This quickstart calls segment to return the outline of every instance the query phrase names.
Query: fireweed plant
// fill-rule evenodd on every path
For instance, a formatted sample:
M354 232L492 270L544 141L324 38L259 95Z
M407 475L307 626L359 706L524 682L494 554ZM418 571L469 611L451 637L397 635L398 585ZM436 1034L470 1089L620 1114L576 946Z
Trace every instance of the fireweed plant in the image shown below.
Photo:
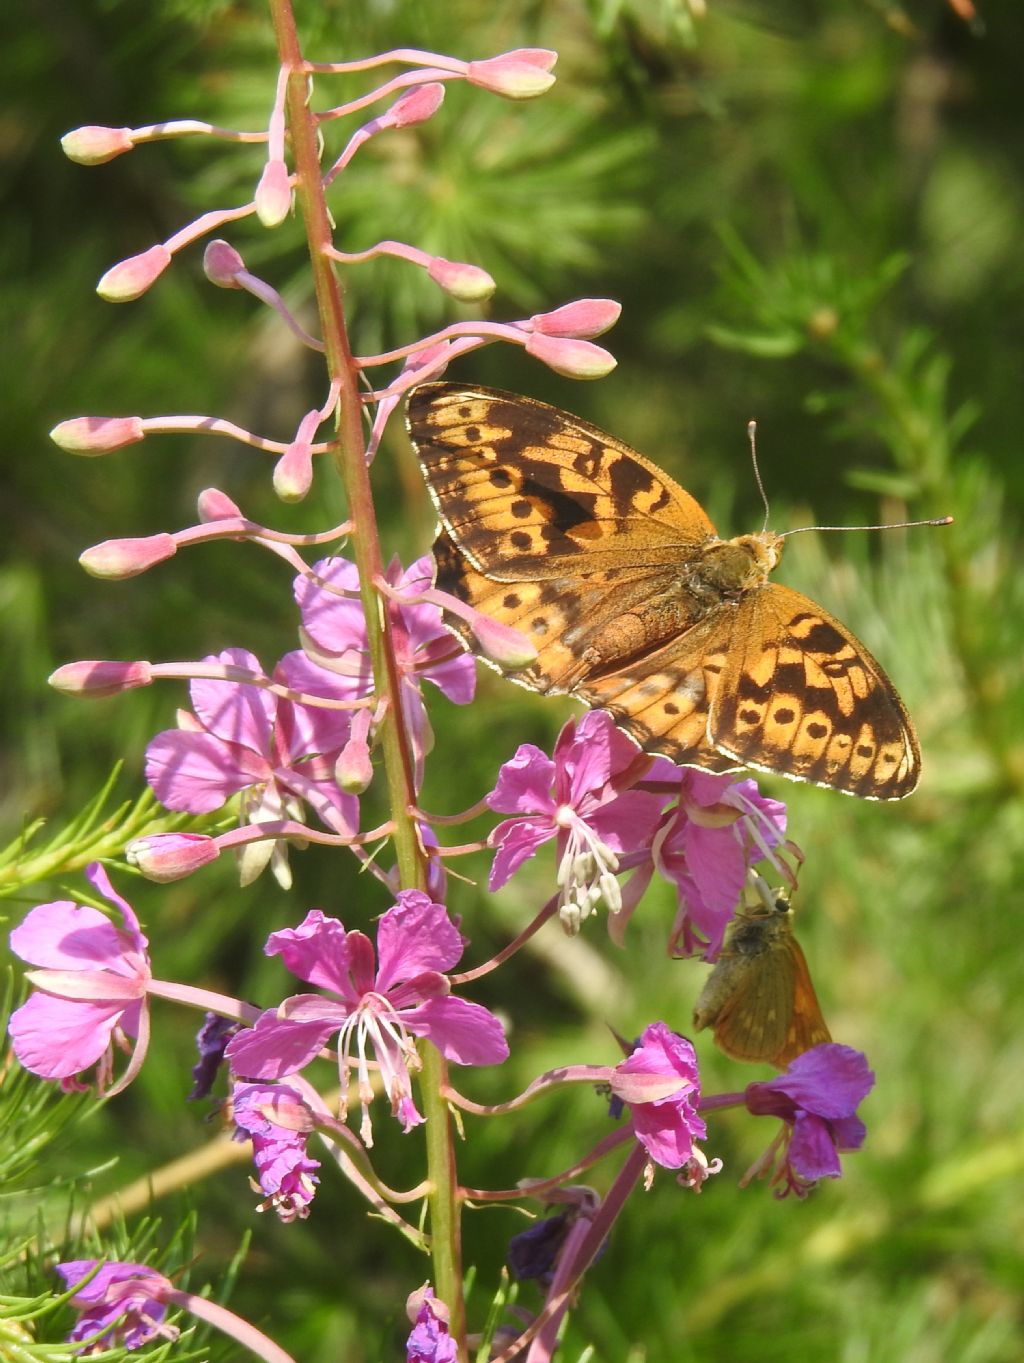
M694 1045L656 1017L605 1066L565 1063L497 1106L475 1104L461 1093L449 1067L500 1066L510 1053L501 1021L471 997L474 981L503 964L556 915L571 935L603 915L614 940L628 950L627 925L652 877L665 877L678 891L669 952L714 961L756 866L793 881L784 805L762 796L754 780L708 774L645 755L599 710L569 720L549 754L527 743L510 755L469 817L500 816L483 842L446 846L447 825L420 808L420 791L431 752L425 682L460 707L474 702L475 662L442 623L445 610L469 623L482 654L507 670L530 662L529 642L436 590L430 555L405 566L388 558L379 538L370 475L385 427L410 389L469 351L494 342L517 345L564 376L597 379L616 363L594 340L617 320L617 302L583 298L513 322L461 321L382 355L357 354L345 325L344 290L359 288L359 262L397 256L462 303L484 301L496 286L484 269L390 240L344 252L335 242L329 203L336 183L367 140L440 116L448 82L467 81L482 97L526 101L549 90L556 53L525 48L474 61L407 49L337 64L305 61L288 0L271 4L281 64L267 130L241 133L190 120L135 128L81 127L63 139L72 160L97 165L155 139L192 136L265 144L266 162L250 203L206 213L167 240L109 268L97 287L110 302L139 299L183 249L205 239L205 273L214 286L244 290L277 313L296 341L324 356L323 398L283 444L210 417L81 417L60 423L52 437L66 451L97 456L165 431L215 434L274 457L273 486L284 501L301 501L315 476L342 479L349 514L344 524L288 535L253 521L220 489L201 493L196 525L139 539L106 540L82 553L85 570L101 578L130 578L206 540L249 541L275 554L292 575L302 646L269 666L238 646L192 662L78 661L59 668L50 681L67 695L101 697L165 679L187 680L191 706L147 746L145 779L166 809L204 816L234 799L239 824L224 833L155 832L126 846L127 862L158 883L193 874L231 849L244 887L265 872L290 889L289 856L316 843L363 863L365 893L339 916L297 906L265 944L295 982L261 1007L161 977L133 908L98 862L86 874L105 909L68 899L35 906L10 937L33 991L9 1022L14 1051L24 1068L67 1089L119 1094L145 1064L152 999L195 1010L199 1049L195 1094L223 1084L224 1123L252 1149L255 1205L291 1223L311 1216L320 1182L341 1175L372 1212L430 1257L420 1281L409 1283L407 1360L552 1358L569 1307L634 1193L670 1178L695 1194L721 1167L707 1119L728 1107L768 1120L764 1153L742 1180L768 1175L778 1195L802 1196L819 1180L840 1175L839 1153L859 1148L866 1132L855 1111L874 1081L863 1055L833 1043L802 1053L779 1078L711 1096L703 1091ZM80 1347L136 1346L177 1334L170 1314L193 1313L269 1361L289 1357L267 1337L224 1308L180 1290L156 1269L110 1257L58 1264L69 1302L81 1313L70 1337ZM456 1134L461 1117L512 1117L529 1102L553 1104L568 1083L598 1088L593 1145L561 1171L524 1167L508 1188L468 1188L459 1181ZM473 930L448 908L447 859L468 850L491 851L489 890L506 884L547 842L554 845L550 899L494 959L466 967ZM460 1216L468 1201L538 1209L531 1226L508 1245L512 1275L539 1282L545 1300L533 1314L466 1321ZM270 230L295 211L305 225L321 334L310 335L218 230L252 216ZM375 1123L425 1128L426 1164L397 1191L373 1169ZM388 79L347 102L320 109L322 85L385 68ZM368 828L359 799L373 781L384 785L389 817ZM604 1161L604 1195L579 1180ZM350 129L340 155L327 152L337 125ZM352 555L318 556L342 540Z

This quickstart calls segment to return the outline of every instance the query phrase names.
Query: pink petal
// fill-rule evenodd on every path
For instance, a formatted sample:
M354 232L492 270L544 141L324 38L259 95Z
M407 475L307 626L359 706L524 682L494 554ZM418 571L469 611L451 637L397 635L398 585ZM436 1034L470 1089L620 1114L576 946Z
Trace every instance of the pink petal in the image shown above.
M708 909L715 913L732 912L738 903L746 882L747 855L736 835L736 825L719 828L706 828L690 822L684 831L684 846L687 867Z
M634 852L648 845L652 839L666 798L652 793L630 790L612 801L585 815L585 821L617 854Z
M468 1065L486 1065L500 1063L508 1057L509 1051L503 1028L499 1020L483 1006L452 996L429 1000L411 1012L403 1012L403 1019L410 1032L427 1038L452 1062Z
M488 887L492 892L502 887L526 860L530 859L543 844L555 837L557 830L552 822L538 819L514 819L500 824L491 834L491 841L496 842L498 848L489 874Z
M126 1008L121 1004L76 1002L35 992L11 1017L8 1028L18 1059L26 1069L47 1079L70 1078L88 1069L101 1059L109 1045L112 1032L119 1021L129 1033L137 1030L139 1003Z
M266 955L280 955L287 969L297 977L313 985L333 991L353 1004L359 1002L353 995L349 976L350 964L346 932L341 922L315 909L310 911L298 927L272 933L265 944Z
M295 579L294 592L296 601L300 609L305 630L320 648L339 655L351 649L364 652L367 646L365 623L359 597L348 598L325 590L303 575ZM341 557L323 559L314 565L313 574L338 591L357 592L359 587L358 572L354 564Z
M556 774L556 764L532 743L519 746L514 756L501 767L494 790L487 797L488 807L497 812L516 814L554 813L558 806L551 793Z
M80 906L71 901L57 901L34 907L20 925L10 933L10 947L19 957L35 966L52 969L91 970L109 969L126 974L123 961L126 945L124 937L103 913L89 906Z
M239 1033L229 1043L225 1052L235 1073L250 1079L276 1080L296 1072L310 1062L318 1053L337 1026L337 1022L317 1020L306 1023L281 1020L273 1009L260 1016L254 1026Z
M145 776L156 797L165 808L196 813L208 813L220 808L232 795L272 776L272 770L268 762L250 749L225 742L211 734L180 730L166 730L155 736L146 749Z
M380 920L377 932L377 948L378 962L376 990L387 993L397 982L410 980L424 971L448 972L458 961L463 953L464 941L457 927L451 921L444 906L431 901L423 891L409 890L399 892L397 905L386 912Z
M226 742L238 744L260 754L269 753L277 702L272 694L256 686L241 682L196 679L190 684L190 692L193 708L203 725L210 733ZM252 653L240 648L231 648L206 658L206 662L242 668L262 675L263 669L259 661Z
M278 709L278 748L295 760L315 754L337 754L349 739L352 715L349 711L327 709L281 700ZM351 700L351 685L333 673L316 665L302 651L295 651L283 657L274 672L274 679L294 690L330 699Z

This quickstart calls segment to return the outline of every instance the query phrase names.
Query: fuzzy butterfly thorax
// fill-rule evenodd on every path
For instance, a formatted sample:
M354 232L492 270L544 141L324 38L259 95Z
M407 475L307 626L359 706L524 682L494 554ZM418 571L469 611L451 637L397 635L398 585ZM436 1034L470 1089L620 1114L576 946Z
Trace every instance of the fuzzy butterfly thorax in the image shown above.
M750 767L872 799L900 799L916 787L921 762L911 721L881 666L847 629L814 602L768 577L780 559L784 540L768 530L723 541L698 502L657 466L599 428L543 403L493 389L434 381L410 393L406 420L441 522L434 547L438 587L484 615L525 635L537 650L536 661L510 676L518 684L545 694L565 693L609 712L643 750L716 773ZM445 622L474 650L480 650L467 624L453 616Z

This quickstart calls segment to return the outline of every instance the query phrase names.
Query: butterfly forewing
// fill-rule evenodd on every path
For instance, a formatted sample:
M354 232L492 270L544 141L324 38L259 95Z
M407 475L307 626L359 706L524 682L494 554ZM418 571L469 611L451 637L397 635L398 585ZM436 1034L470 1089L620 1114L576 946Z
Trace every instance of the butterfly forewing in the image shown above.
M414 389L408 404L408 426L442 522L458 546L480 572L503 580L561 576L597 570L672 568L693 547L716 533L698 503L657 467L600 430L547 405L494 390L434 382Z
M523 632L537 649L537 660L511 679L539 692L567 692L592 705L607 708L643 749L714 772L749 766L872 799L900 799L917 785L920 761L911 721L884 671L854 636L812 601L766 579L779 556L781 540L768 532L721 541L699 504L654 464L588 423L541 403L497 390L439 382L421 385L408 398L408 426L442 522L437 541L438 586L492 619ZM474 649L474 634L454 617L447 622Z

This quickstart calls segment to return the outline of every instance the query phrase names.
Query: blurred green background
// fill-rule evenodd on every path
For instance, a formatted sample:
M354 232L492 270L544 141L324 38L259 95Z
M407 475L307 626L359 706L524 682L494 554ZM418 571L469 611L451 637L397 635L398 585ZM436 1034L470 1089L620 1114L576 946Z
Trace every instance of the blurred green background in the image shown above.
M524 44L559 50L558 83L544 99L518 107L455 84L433 122L371 143L334 187L339 246L353 250L390 236L487 267L500 284L489 315L514 319L586 294L622 300L623 320L606 339L619 368L598 385L570 384L503 346L463 359L450 374L530 393L597 421L665 465L730 535L761 526L744 427L755 416L774 529L953 514L950 529L796 538L780 574L848 622L885 663L917 721L926 765L920 790L906 804L877 806L767 778L804 853L798 925L835 1038L866 1050L877 1074L866 1148L805 1204L735 1185L770 1133L738 1112L715 1118L707 1146L726 1166L698 1200L664 1177L630 1204L571 1321L563 1357L615 1361L1012 1363L1024 1354L1021 1290L1024 1038L1019 938L1024 820L1021 551L1024 294L1020 7L981 1L973 26L943 0L706 0L570 0L342 5L297 3L308 56L331 60L404 45L479 57ZM212 412L281 439L323 395L319 367L245 295L211 290L193 249L138 304L112 309L92 292L100 273L207 209L245 201L258 174L261 151L200 142L158 144L91 171L63 160L56 138L78 124L136 125L178 116L258 128L272 101L275 67L267 16L255 1L157 0L148 5L33 0L8 18L1 230L6 347L4 488L2 817L11 839L36 818L47 824L2 863L5 917L82 887L79 857L60 858L44 879L37 858L123 759L117 799L138 794L144 745L186 699L176 684L87 705L48 692L46 673L73 657L187 659L234 644L252 648L268 664L296 643L288 574L249 546L201 547L130 583L95 583L74 561L91 542L190 525L199 489L222 486L253 518L285 528L320 528L345 514L327 469L301 508L274 502L268 459L219 441L164 437L91 462L57 452L45 431L79 414ZM217 1281L248 1227L255 1239L231 1299L304 1363L369 1363L401 1356L404 1299L430 1269L328 1174L306 1225L259 1219L239 1166L157 1201L166 1239L186 1208L198 1209L193 1282ZM685 1031L705 969L664 956L673 896L654 886L618 952L596 920L572 943L553 927L474 994L507 1017L515 1058L498 1073L460 1075L473 1097L503 1099L551 1064L615 1059L606 1023L631 1036L655 1016ZM292 854L297 888L289 899L267 877L243 893L221 864L164 889L114 874L147 925L158 973L268 1002L280 996L284 971L261 956L265 935L317 905L355 926L381 912L387 901L342 855ZM38 1212L61 1220L55 1181L98 1167L79 1197L104 1196L208 1142L217 1125L183 1102L192 1057L190 1021L157 1004L154 1051L133 1088L51 1147L6 1205L12 1235ZM488 673L470 710L430 698L437 739L423 804L451 812L478 800L519 741L548 745L571 707L529 696ZM602 1099L580 1091L505 1121L469 1121L461 1171L469 1185L505 1185L566 1166L606 1130ZM354 347L365 355L457 317L408 266L392 262L353 271L348 280ZM478 963L529 919L551 891L552 859L544 855L495 900L484 895L485 858L464 859L451 895ZM374 469L387 547L408 559L429 546L433 517L398 423ZM230 239L308 317L310 308L297 223L269 234L246 222ZM508 1236L526 1223L506 1209L466 1215L465 1262L479 1266L470 1319L482 1324ZM376 1122L381 1169L397 1185L419 1178L421 1136L397 1137L383 1112ZM699 1038L707 1091L738 1087L767 1073L726 1062ZM321 80L318 108L365 87Z

